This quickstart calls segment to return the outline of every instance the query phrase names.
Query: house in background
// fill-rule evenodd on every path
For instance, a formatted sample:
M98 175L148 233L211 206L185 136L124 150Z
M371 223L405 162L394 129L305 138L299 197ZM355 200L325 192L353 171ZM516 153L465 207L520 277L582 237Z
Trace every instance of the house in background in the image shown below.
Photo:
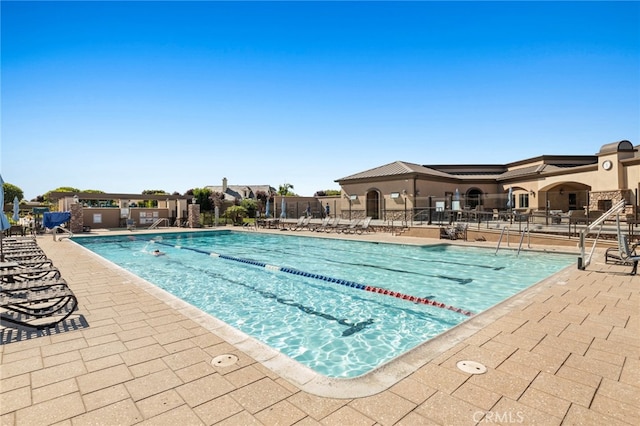
M573 212L579 215L605 211L618 201L624 199L630 207L633 215L637 215L638 195L640 188L640 156L638 148L633 146L631 142L625 140L603 145L596 155L545 155L502 165L424 165L398 161L335 180L342 189L342 212L348 211L351 218L370 216L377 219L409 221L431 216L434 212L447 211L486 211L499 210Z
M263 192L272 198L277 193L276 189L269 185L228 185L228 181L226 177L222 179L222 186L217 186L209 185L204 187L214 193L220 193L224 195L224 200L233 203L237 200L238 202L247 199L257 200L257 194Z

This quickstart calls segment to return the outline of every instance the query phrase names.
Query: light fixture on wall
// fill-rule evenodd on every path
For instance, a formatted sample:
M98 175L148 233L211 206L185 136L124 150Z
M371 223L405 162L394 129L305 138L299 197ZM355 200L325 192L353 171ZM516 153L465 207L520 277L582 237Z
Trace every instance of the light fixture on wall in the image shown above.
M562 194L563 196L564 192L563 187L562 189L561 187L559 192L561 196Z
M530 195L533 197L537 196L536 195L535 191L531 190L530 191Z

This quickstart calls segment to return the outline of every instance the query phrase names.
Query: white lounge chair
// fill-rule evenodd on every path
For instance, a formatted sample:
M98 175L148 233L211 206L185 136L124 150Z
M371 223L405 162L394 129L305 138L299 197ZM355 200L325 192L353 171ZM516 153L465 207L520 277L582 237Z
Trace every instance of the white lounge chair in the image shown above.
M343 227L340 227L336 229L337 232L346 233L353 233L358 225L361 221L361 219L354 219L347 225Z
M291 228L291 230L296 231L301 230L309 226L309 224L311 220L311 216L305 217L307 216L301 216L298 222L295 226Z
M311 225L310 223L309 227L309 231L317 231L319 232L325 230L331 219L328 215L322 221L320 224Z
M353 227L349 227L344 229L343 232L346 233L354 233L361 234L369 230L370 223L372 219L372 217L366 217L365 219L361 221L357 221Z
M338 231L341 224L341 219L340 217L336 217L333 222L329 223L325 228L323 232L330 233L333 231L339 232Z

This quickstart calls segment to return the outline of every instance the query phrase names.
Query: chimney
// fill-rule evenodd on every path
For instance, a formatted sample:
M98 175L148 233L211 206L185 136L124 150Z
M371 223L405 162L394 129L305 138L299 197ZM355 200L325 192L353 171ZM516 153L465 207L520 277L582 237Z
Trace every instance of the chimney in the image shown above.
M227 189L227 179L225 176L222 181L222 192L225 193L226 193Z

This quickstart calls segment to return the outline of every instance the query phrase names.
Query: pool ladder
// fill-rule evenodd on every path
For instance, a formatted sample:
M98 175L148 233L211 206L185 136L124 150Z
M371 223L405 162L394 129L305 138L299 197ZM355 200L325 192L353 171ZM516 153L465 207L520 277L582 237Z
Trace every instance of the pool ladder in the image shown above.
M517 256L520 253L524 239L525 233L528 237L527 247L531 249L530 240L530 232L528 227L525 227L521 235L518 247ZM506 231L507 237L507 246L509 246L510 239L509 236L510 229L507 226L502 229L502 231L498 241L495 254L497 254L501 244L503 237Z

